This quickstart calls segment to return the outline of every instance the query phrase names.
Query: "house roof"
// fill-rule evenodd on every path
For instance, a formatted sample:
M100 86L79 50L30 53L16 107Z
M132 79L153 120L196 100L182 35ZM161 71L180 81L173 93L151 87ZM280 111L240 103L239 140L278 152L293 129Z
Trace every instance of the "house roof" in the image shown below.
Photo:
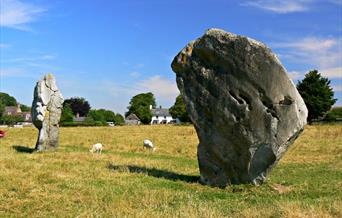
M132 113L126 117L126 120L136 120L140 121L140 119L133 113Z
M28 121L31 122L32 121L31 112L22 112L17 114L26 120L24 121Z
M169 109L159 108L155 108L157 109L151 109L152 115L153 116L171 116L170 112L169 114Z
M18 107L16 106L6 106L5 109L4 113L8 113L15 114L21 111L18 111Z
M84 122L86 118L87 117L73 117L73 121L76 122Z

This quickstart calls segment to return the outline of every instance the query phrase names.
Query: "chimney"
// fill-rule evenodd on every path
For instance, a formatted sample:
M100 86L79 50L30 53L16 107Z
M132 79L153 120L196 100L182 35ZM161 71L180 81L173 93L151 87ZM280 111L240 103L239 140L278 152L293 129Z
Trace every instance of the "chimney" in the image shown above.
M20 103L17 103L17 109L16 113L21 113L22 112L20 107L21 107Z

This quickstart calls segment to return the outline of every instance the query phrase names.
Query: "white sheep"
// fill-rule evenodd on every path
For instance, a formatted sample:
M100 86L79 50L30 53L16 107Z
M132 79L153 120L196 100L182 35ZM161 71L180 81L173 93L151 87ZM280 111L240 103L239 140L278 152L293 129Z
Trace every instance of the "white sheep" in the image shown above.
M152 149L152 151L155 151L156 149L153 144L150 140L145 139L143 142L143 147L145 148Z
M100 143L95 143L97 144L92 145L92 149L88 151L90 151L92 154L93 152L100 153L101 154L103 147L104 146Z

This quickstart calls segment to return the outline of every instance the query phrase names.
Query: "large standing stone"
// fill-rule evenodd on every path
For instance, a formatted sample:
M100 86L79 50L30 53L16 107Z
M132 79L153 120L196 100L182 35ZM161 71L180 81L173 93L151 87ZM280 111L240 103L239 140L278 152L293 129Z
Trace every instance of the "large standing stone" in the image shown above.
M38 139L36 145L36 151L40 151L58 147L59 127L59 123L63 106L64 99L56 84L55 77L51 74L46 74L42 80L38 81L35 87L34 94L34 99L32 105L32 117L33 123L39 130L39 134Z
M302 131L306 123L307 109L302 99L293 83L289 78L284 68L271 50L262 43L246 37L240 36L217 29L210 29L200 38L188 44L175 58L172 64L172 68L177 77L177 83L183 97L189 114L194 124L199 137L198 156L201 178L201 182L215 186L224 187L229 184L251 183L260 184L265 181L267 173L271 170Z

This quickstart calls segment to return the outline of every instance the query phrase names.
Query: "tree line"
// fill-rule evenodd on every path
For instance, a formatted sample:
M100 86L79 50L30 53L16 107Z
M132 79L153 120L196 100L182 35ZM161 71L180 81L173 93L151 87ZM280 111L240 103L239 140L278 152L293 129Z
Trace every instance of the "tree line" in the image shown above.
M91 109L89 102L85 98L79 97L71 97L73 98L66 99L63 104L63 109L61 117L61 126L104 126L108 125L108 122L112 122L116 125L124 125L124 119L122 115L114 112L110 110L102 109ZM76 117L82 117L85 119L81 121L83 122L78 122L73 119Z
M308 123L310 124L315 120L319 119L329 121L335 121L342 118L342 107L336 107L331 109L336 102L338 100L334 98L334 92L330 84L330 79L323 77L317 70L313 70L306 74L304 79L297 84L297 88L303 99L308 109ZM107 122L112 122L116 125L124 125L124 118L121 114L105 109L92 109L89 103L85 98L79 97L75 97L64 100L63 109L61 119L61 126L86 125L99 125L97 126L107 125ZM127 108L129 110L124 114L127 116L132 113L138 116L140 120L143 124L147 124L151 123L152 113L149 106L156 107L156 101L153 93L149 92L147 93L141 93L132 97ZM12 124L24 121L22 117L18 116L9 116L3 113L6 106L17 106L18 103L14 97L9 95L10 94L0 92L0 124ZM169 111L173 118L178 118L182 122L191 122L186 109L182 96L180 94L175 100L174 104L169 110ZM28 106L21 104L20 107L23 112L27 112L32 109ZM79 122L74 122L74 118L78 116L85 118L82 124Z
M17 107L18 103L19 104L15 98L6 93L0 92L0 124L13 125L19 122L24 122L24 118L22 116L16 115L10 115L4 114L5 110L5 107L11 106L13 107ZM31 108L30 107L23 104L20 104L20 108L22 112L30 112L31 110Z
M314 120L335 121L342 118L342 107L336 107L332 109L332 106L336 103L337 99L334 98L334 92L330 84L331 81L327 78L321 76L321 74L316 70L312 70L306 74L303 80L298 82L297 89L301 95L308 109L308 116L307 120L310 125ZM156 107L156 101L152 92L138 94L132 97L127 108L129 110L124 114L127 116L132 113L138 116L140 120L143 124L148 124L151 122L152 114L149 106ZM180 94L176 99L174 105L169 110L169 111L173 118L178 118L182 122L192 123L186 109L183 98Z
M124 125L124 118L121 114L112 112L113 111L102 109L91 109L89 102L85 98L79 97L73 97L65 100L63 106L63 110L61 118L61 126L72 126L76 125L95 126L107 125L107 122L112 122L116 125ZM149 92L147 93L141 93L136 95L132 97L127 108L128 110L125 114L126 117L131 114L135 114L140 120L144 124L150 124L152 117L152 113L149 107L155 108L157 104L153 93ZM176 99L175 103L169 110L173 118L178 118L181 122L185 123L189 123L191 122L181 95L179 95ZM77 115L81 117L85 117L84 122L74 122L74 119Z
M324 119L328 121L333 121L337 119L337 115L336 110L342 110L337 108L336 107L335 111L330 111L331 107L336 103L337 99L334 98L334 92L330 84L331 81L328 78L322 77L320 73L316 70L313 70L306 74L304 79L297 84L297 89L302 97L307 107L308 111L308 116L307 120L310 125L314 120L320 119Z

